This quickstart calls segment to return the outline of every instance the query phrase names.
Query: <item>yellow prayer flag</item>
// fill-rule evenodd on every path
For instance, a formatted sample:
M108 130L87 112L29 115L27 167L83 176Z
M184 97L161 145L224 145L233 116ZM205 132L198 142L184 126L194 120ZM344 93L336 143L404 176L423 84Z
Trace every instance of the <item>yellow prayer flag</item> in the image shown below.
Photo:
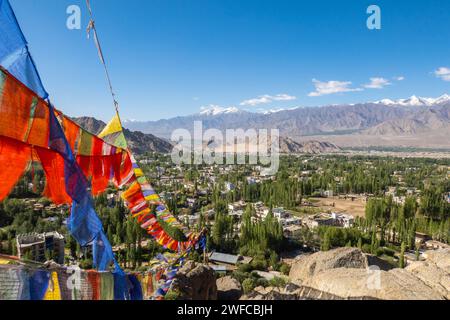
M51 277L47 291L44 297L44 300L61 300L61 294L59 285L58 276L56 272L52 272Z
M103 138L109 135L122 131L122 127L120 119L118 114L116 114L113 118L107 125L99 135L100 138Z

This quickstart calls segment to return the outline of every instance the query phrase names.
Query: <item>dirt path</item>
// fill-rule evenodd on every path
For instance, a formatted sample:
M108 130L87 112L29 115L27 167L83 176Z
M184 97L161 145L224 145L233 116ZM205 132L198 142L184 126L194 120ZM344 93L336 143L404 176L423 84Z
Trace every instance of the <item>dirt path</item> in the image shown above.
M338 197L333 197L331 198L314 198L315 201L317 201L316 205L321 207L323 211L332 211L336 212L349 214L355 217L365 217L365 210L366 202L361 198L356 199L353 201L350 199L338 199Z

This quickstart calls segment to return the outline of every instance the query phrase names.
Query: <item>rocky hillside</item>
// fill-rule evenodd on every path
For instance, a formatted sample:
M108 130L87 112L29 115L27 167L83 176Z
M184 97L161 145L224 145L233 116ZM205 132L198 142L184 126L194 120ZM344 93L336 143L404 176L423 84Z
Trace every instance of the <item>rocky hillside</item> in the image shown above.
M171 152L173 147L172 144L165 140L159 138L151 134L145 134L141 132L137 131L131 131L127 129L124 129L125 136L129 145L129 146L133 153L138 155L143 154L146 152L154 152L167 153ZM94 134L99 134L103 129L106 125L104 122L91 117L82 117L78 118L74 118L73 120L85 129Z
M283 153L292 153L313 154L332 153L342 151L339 147L334 144L329 142L313 141L298 142L290 138L280 138L280 151Z
M359 249L351 248L340 248L326 252L320 252L310 255L303 255L296 259L292 266L289 277L291 283L285 288L256 288L254 292L241 299L260 299L306 300L313 299L339 299L346 300L351 299L364 300L371 299L394 300L450 300L450 249L426 252L424 261L411 261L405 269L394 269L386 270L384 264L377 266L377 260L362 253Z
M148 151L155 152L168 153L172 151L173 145L169 142L163 139L158 138L152 134L145 134L139 131L132 131L124 128L125 135L132 152L138 155L142 154ZM318 141L311 141L299 142L287 137L280 137L280 149L282 153L295 153L314 154L329 153L341 151L341 149L334 144L328 142ZM106 125L103 121L90 117L81 117L72 119L85 129L94 134L99 134ZM204 146L214 147L214 141L210 141ZM217 146L218 151L222 150L221 147Z
M182 300L217 300L217 294L216 275L213 269L203 264L192 262L194 261L188 261L178 272L174 280L171 290L177 295L177 299Z
M370 103L368 104L332 106L301 108L265 114L249 112L240 110L228 113L212 114L200 114L163 120L146 122L129 122L123 124L128 128L168 138L174 128L183 128L192 131L194 121L202 121L204 129L215 128L221 130L242 128L243 129L276 128L280 130L282 136L296 137L300 136L353 131L368 129L385 121L405 117L411 110L401 107L378 105Z
M88 131L96 135L100 133L106 125L103 121L95 119L96 118L90 117L80 117L78 118L72 118L73 122L74 121L83 128Z
M432 132L438 130L445 130L449 128L450 120L450 108L441 106L443 107L437 107L421 109L408 115L404 118L385 121L376 126L365 131L366 134L373 135L413 135L421 133Z
M342 147L347 146L394 146L433 147L450 148L450 141L447 136L450 132L450 97L444 96L437 99L420 99L416 97L400 101L384 100L378 102L347 105L335 105L319 107L304 107L265 113L258 113L239 110L235 108L220 112L203 112L198 114L164 120L144 122L135 121L124 123L127 128L157 135L165 138L169 138L174 128L183 128L192 132L194 121L202 121L204 130L214 128L223 132L227 129L279 129L281 136L287 136L297 141L301 139L305 141L314 140L329 141Z

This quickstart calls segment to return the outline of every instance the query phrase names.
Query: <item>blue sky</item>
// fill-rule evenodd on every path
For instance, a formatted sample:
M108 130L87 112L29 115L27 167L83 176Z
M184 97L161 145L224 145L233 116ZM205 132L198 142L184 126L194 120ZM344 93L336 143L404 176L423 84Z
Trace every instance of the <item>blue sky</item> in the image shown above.
M405 98L413 95L434 97L450 91L450 55L450 1L442 0L418 1L348 0L344 1L256 0L91 0L100 37L124 119L155 120L199 112L201 107L213 105L254 110L372 101L387 98ZM87 40L85 29L88 19L84 0L10 0L27 39L46 88L56 106L70 116L90 115L107 121L113 114L113 109L103 72L93 42ZM82 30L68 30L66 8L74 3L82 8ZM382 30L368 30L366 8L372 4L380 5L382 15Z

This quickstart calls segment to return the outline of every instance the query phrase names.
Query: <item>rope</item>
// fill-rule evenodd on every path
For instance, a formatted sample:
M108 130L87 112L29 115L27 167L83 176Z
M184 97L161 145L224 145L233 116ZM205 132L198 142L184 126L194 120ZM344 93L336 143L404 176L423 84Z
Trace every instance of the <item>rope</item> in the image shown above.
M93 32L94 40L98 53L100 60L104 68L105 73L108 83L110 91L113 101L115 109L118 114L119 110L119 105L116 99L116 96L113 88L111 79L103 53L97 32L95 25L95 22L93 18L93 14L90 3L90 0L86 0L87 7L89 12L90 19L89 23L87 27L87 35L89 40L91 31Z
M118 116L120 123L121 121L119 114L119 105L116 99L108 69L106 64L101 46L95 25L93 14L90 3L90 0L86 0L87 7L89 12L90 20L87 29L87 35L89 40L91 31L93 32L94 40L98 53L100 60L103 65L109 86L110 92L112 96L116 112ZM179 255L175 262L163 269L164 273L171 272L175 267L177 271L182 265L184 260L187 256L190 251L197 245L197 243L205 233L206 229L203 229L196 240L194 244L183 253ZM166 289L171 290L173 283L173 277L165 281L170 281L170 286ZM159 290L155 290L155 293Z

